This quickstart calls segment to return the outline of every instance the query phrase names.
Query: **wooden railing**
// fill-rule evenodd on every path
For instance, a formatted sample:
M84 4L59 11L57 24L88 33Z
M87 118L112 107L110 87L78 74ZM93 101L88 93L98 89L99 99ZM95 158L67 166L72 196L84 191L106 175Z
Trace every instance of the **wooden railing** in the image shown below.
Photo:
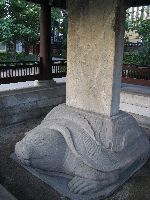
M0 84L10 83L15 82L21 82L34 80L38 80L42 79L41 74L41 70L42 66L41 66L40 62L36 61L32 62L0 62ZM123 65L122 74L122 82L125 83L142 85L150 87L150 67L144 68L140 68L136 66L127 65ZM52 62L52 66L50 66L50 70L49 79L65 77L66 76L67 68L67 61L65 60L57 60L53 61Z
M60 60L56 61L52 61L52 69L51 67L52 73L52 78L57 78L66 77L67 69L67 60Z
M41 75L41 71L42 67L40 62L36 61L30 61L26 62L0 62L0 84L4 84L16 82L22 82L27 81L38 80L42 79ZM54 78L58 78L65 77L66 75L67 65L66 60L59 60L55 61L52 61L52 66L50 66L50 70L49 79Z
M128 65L123 65L122 74L122 81L123 83L134 84L146 86L149 86L150 88L150 67L139 67Z
M38 79L40 79L40 66L39 62L34 62L28 61L30 62L0 62L0 84L4 83L19 82L28 81Z

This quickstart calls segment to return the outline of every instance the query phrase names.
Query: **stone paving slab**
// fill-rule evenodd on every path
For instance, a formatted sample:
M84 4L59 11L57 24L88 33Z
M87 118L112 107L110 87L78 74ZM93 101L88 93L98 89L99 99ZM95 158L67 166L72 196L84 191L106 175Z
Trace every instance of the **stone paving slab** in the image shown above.
M1 184L0 186L0 200L17 200L14 196L7 191Z

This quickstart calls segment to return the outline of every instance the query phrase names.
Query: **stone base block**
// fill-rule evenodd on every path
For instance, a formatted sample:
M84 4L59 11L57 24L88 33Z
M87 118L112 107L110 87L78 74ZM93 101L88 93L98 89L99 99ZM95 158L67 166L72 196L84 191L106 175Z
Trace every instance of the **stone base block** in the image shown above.
M110 117L99 115L95 113L88 112L70 107L63 104L56 107L48 114L39 126L27 133L23 140L16 144L15 151L16 156L19 163L36 176L50 185L59 192L73 200L88 200L103 199L111 194L141 167L149 157L150 153L150 145L149 141L136 121L132 116L124 112L121 112L117 115Z
M43 87L51 87L56 85L56 83L53 79L51 80L38 80L34 81L34 86Z

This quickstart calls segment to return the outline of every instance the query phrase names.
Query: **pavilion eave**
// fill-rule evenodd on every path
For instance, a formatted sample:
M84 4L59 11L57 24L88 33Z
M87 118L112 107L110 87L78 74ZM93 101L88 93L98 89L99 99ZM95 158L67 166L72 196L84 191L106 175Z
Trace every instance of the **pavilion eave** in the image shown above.
M128 0L127 3L128 7L134 7L139 6L150 5L150 0ZM61 8L65 9L66 8L67 0L53 0L49 2L52 2L52 6ZM35 3L42 4L48 1L49 0L26 0L26 1Z
M26 0L26 1L39 4L44 4L48 2L54 7L63 8L61 9L66 9L66 0Z
M150 5L150 0L128 0L128 6L131 7L137 7L135 6L139 7L137 6L143 6Z

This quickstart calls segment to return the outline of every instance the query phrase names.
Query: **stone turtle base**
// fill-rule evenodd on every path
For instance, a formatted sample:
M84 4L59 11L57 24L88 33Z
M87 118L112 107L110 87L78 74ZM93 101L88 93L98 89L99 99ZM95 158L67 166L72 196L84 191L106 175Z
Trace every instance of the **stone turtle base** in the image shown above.
M68 186L69 182L72 177L65 175L64 176L59 174L60 173L51 173L51 176L47 174L40 170L36 170L32 168L21 165L14 152L12 155L11 153L11 158L17 162L17 163L23 167L30 173L35 176L48 185L53 188L61 194L65 196L69 197L70 200L101 200L106 198L106 193L112 194L115 190L127 180L125 179L124 179L117 183L113 185L111 185L98 194L98 193L93 194L89 195L85 195L83 196L70 193ZM129 170L124 174L126 178L127 174L126 173L130 174L129 175L130 177L131 173L134 173L132 167L133 169L134 167L135 171L142 167L143 163L143 162L140 161L138 161L132 166L131 166ZM98 198L97 197L98 195L102 196ZM135 164L137 167L135 170ZM140 163L140 162L141 162L141 166ZM111 190L111 193L110 192Z
M13 196L1 185L0 186L0 200L18 200Z
M150 156L150 144L148 138L144 136L144 131L139 126L135 119L130 115L124 112L119 112L117 115L110 117L77 109L63 104L56 107L51 111L47 115L39 126L27 133L24 139L17 143L15 149L15 153L20 162L27 167L30 172L48 184L60 193L72 200L94 200L103 199L109 196L120 186L126 181L138 170L143 166ZM68 174L70 175L69 180L65 178ZM56 177L51 172L56 172ZM44 175L46 171L48 175Z
M24 133L28 131L36 126L40 123L40 119L36 119L34 120L30 121L19 124L6 128L0 130L0 183L9 191L19 200L68 200L68 198L62 196L42 181L34 176L10 158L10 154L14 151L14 147L17 141L21 140L24 136ZM150 200L150 159L141 169L122 186L110 197L105 199L108 200Z

